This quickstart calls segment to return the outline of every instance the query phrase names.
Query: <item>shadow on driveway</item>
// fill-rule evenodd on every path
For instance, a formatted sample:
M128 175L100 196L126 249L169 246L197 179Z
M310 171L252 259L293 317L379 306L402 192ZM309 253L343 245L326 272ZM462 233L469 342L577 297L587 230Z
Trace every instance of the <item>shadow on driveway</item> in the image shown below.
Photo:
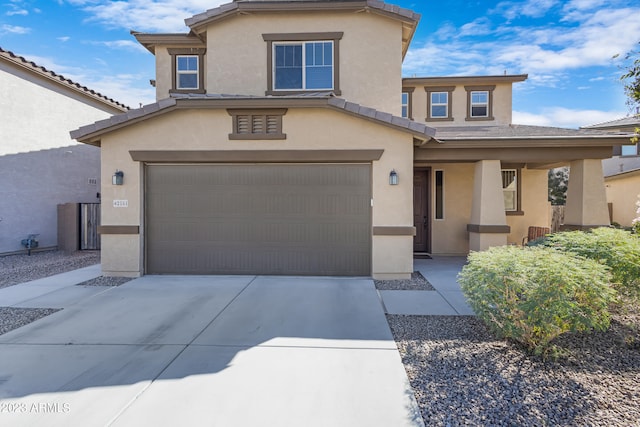
M266 277L144 276L0 337L0 425L49 425L198 425L243 426L248 425L417 426L423 423L371 279Z

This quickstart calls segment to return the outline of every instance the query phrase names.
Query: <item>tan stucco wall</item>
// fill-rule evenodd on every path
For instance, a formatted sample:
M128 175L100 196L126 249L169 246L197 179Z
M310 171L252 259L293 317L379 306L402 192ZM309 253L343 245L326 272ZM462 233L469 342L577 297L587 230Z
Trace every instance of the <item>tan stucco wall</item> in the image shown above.
M290 109L283 118L283 129L287 136L287 140L265 141L230 141L228 135L231 130L231 116L223 109L177 111L153 118L105 136L102 141L102 171L103 225L140 225L144 234L144 222L142 205L143 165L130 159L129 150L286 150L313 149L385 149L382 159L372 162L372 191L373 197L372 226L413 226L412 210L399 207L412 206L413 140L411 135L338 112L324 109ZM373 236L373 275L382 274L408 275L412 270L412 236ZM131 274L131 269L143 274L142 238L134 237L139 243L134 245L122 244L122 241L131 241L132 236L111 236L103 241L102 258L110 274ZM124 171L124 186L111 186L111 176L116 169ZM389 173L394 168L399 176L399 186L390 186L388 182ZM129 208L113 208L113 200L128 200ZM120 260L125 260L126 270L117 270Z
M640 215L636 212L638 208L636 204L640 195L640 172L634 172L622 176L606 178L605 182L607 202L612 204L612 220L623 226L631 226L632 221Z
M600 159L583 159L570 162L570 172L567 193L567 198L564 219L564 226L570 226L590 227L593 226L606 226L610 224L609 212L607 205L605 188L603 175L602 162Z
M419 167L432 167L432 206L435 207L435 194L434 179L436 170L444 170L444 220L435 220L435 209L432 207L432 252L437 255L465 255L469 252L470 235L467 231L467 225L471 220L475 165L471 163L457 164L434 164L420 163ZM506 220L512 231L507 236L507 244L521 244L523 237L527 236L527 230L530 225L549 226L550 221L549 217L547 197L547 170L522 169L522 208L524 215L518 216L507 215ZM492 237L486 237L485 241L489 241Z
M549 216L548 189L548 181L547 170L540 170L522 169L521 174L522 179L521 208L525 214L522 216L507 215L507 224L511 227L511 231L507 238L509 244L522 244L523 240L528 234L528 227L532 226L549 227L551 220Z
M506 125L511 124L512 118L512 87L511 83L497 84L493 93L493 114L494 120L479 120L469 121L465 120L467 116L468 107L467 102L467 92L464 85L470 86L474 85L474 83L457 85L451 95L452 116L454 120L450 121L431 121L427 120L427 93L423 86L417 86L413 92L412 97L412 116L415 121L426 123L430 126L434 127L457 126L489 126ZM477 85L484 85L482 82Z
M208 93L242 94L264 96L267 89L267 45L261 34L280 33L345 32L340 42L340 88L344 99L397 115L401 113L402 26L400 22L373 14L363 13L313 13L305 14L299 13L286 15L282 14L242 15L209 26L207 30L207 69L205 85ZM161 98L166 96L166 83L159 83L158 94Z
M423 165L432 167L432 206L435 206L434 176L436 170L444 170L444 220L435 220L435 209L432 209L432 253L442 255L467 255L469 248L469 236L466 228L470 218L473 189L474 164L434 164L432 165Z

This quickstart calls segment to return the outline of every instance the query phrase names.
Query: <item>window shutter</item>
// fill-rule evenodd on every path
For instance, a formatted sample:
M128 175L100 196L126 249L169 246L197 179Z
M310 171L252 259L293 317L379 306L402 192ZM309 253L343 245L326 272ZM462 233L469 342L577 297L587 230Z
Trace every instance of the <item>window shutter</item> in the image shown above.
M270 115L266 115L266 133L269 134L276 134L280 133L279 128L280 128L279 124L279 120L281 116Z
M251 133L256 134L261 134L265 133L264 130L264 116L257 115L253 115L255 116L252 116L252 129Z
M247 115L238 115L237 118L237 126L236 133L241 134L246 134L250 133L250 124L249 126L251 116Z

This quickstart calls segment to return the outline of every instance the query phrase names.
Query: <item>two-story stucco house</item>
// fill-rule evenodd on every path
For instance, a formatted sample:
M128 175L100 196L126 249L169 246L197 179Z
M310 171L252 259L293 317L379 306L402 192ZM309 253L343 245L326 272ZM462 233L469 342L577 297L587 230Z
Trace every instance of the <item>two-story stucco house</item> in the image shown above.
M20 242L31 234L38 234L40 248L53 248L57 247L57 204L73 202L95 203L100 201L100 150L85 144L80 144L70 138L69 131L87 122L102 119L127 111L127 107L95 91L83 86L11 52L0 47L0 254L11 253L24 250Z
M577 228L609 224L600 159L611 156L612 146L621 144L623 138L598 132L511 125L511 84L527 79L525 75L402 79L401 66L420 17L412 11L378 1L300 1L235 1L186 19L188 34L133 34L156 58L157 103L72 131L74 139L101 147L103 190L102 263L104 274L125 275L180 273L327 275L359 275L380 278L407 278L413 270L414 252L458 255L496 245L520 242L529 225L547 225L547 169L559 164L572 164L571 185L565 223ZM115 171L123 172L122 186L110 184Z

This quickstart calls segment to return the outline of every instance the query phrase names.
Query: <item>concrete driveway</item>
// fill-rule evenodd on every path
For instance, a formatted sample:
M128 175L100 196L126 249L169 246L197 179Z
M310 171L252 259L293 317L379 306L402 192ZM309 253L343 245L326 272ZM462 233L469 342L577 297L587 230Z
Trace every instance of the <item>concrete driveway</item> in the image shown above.
M115 288L104 289L29 325L0 336L0 425L97 426L190 425L225 426L422 426L423 423L372 281L367 279L264 277L145 276ZM38 306L46 303L44 296Z

